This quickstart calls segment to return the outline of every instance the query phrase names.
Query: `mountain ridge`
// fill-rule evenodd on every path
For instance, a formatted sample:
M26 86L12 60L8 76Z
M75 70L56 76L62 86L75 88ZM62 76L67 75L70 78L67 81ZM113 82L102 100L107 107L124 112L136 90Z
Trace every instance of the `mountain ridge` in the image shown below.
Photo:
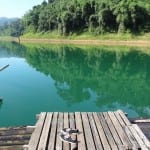
M15 18L1 17L0 18L0 26L3 26L5 24L10 24L12 22L17 20L18 18L17 17Z

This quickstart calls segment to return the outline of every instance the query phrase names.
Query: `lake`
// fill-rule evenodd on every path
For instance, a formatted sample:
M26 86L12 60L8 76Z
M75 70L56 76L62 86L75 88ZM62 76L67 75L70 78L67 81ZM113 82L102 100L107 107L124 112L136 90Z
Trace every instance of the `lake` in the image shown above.
M47 111L53 112L54 111L69 112L82 111L95 111L97 112L121 109L129 114L127 115L132 118L139 117L150 117L150 52L141 48L128 47L90 46L80 46L37 44L28 44L20 45L16 43L10 43L0 42L0 68L5 65L9 64L10 66L0 72L0 97L3 97L3 102L0 102L0 126L11 126L30 125L34 125L36 121L36 114Z

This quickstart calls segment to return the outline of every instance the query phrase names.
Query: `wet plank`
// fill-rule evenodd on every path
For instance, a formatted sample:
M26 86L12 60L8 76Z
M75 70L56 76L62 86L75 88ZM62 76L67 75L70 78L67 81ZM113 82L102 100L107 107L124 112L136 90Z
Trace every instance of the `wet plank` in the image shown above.
M128 126L129 126L133 125L128 121L126 116L125 115L123 116L123 112L121 112L123 117L122 118L119 112L118 114L118 111L113 113L115 114L115 115L123 129L126 135L130 141L132 145L132 148L135 149L139 149L140 147L138 143L134 137L134 136L130 130L129 130Z
M124 149L124 147L123 143L122 143L120 138L111 120L108 114L109 113L104 112L106 113L103 113L103 115L106 121L110 131L113 137L114 138L117 145L119 149L120 150Z
M111 149L106 136L102 126L99 118L98 117L98 113L94 112L93 115L97 128L97 129L99 133L100 138L103 146L104 150L110 150Z
M96 149L104 150L103 149L103 147L100 139L99 136L95 122L93 117L92 113L88 113L88 115L90 122L89 120L91 128L93 136L94 141L95 143Z
M78 143L78 150L86 150L86 146L85 139L84 131L82 123L81 113L79 112L75 112L76 127L79 131L79 133L77 137Z
M46 149L46 146L49 132L52 118L52 113L47 113L46 119L44 125L42 133L40 139L39 143L38 150L41 150Z
M92 133L89 121L88 117L86 112L82 112L84 113L81 113L83 123L84 131L85 135L84 133L87 147L88 150L95 150L94 139L93 141Z
M65 114L64 112L64 128L69 128L69 115L67 111ZM66 142L63 142L63 149L65 150L69 150L70 148L70 144Z
M55 139L57 131L57 122L58 116L58 112L55 112L53 115L52 123L51 126L51 130L49 138L48 147L49 150L53 150L55 147Z
M120 123L116 117L113 112L108 112L109 115L113 123L116 130L117 130L118 134L119 135L122 142L125 147L131 149L132 147L132 145L126 134L123 129L123 128Z
M99 115L99 118L101 122L103 129L108 140L109 144L111 148L112 149L113 149L117 150L118 148L112 135L110 131L106 121L102 113L97 114Z
M42 132L43 127L46 115L45 111L44 113L43 111L40 115L40 117L36 125L36 127L33 133L29 142L29 150L36 150L37 149L40 138L40 136Z
M135 124L132 125L136 131L143 142L145 146L146 145L150 150L150 142L145 136L139 127Z
M60 134L60 132L63 128L63 124L64 120L63 122L64 118L63 117L63 113L60 112L58 115L58 120L57 129L57 133L56 137L57 135L56 140L56 150L62 150L63 146L63 142L61 141L59 136Z

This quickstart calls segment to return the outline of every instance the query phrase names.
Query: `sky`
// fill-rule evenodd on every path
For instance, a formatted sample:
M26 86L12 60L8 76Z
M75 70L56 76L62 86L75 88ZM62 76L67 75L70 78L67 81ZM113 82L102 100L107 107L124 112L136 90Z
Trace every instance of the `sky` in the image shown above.
M19 17L19 18L21 17L27 12L31 9L32 9L32 7L36 5L40 4L45 0L0 0L0 17L6 17L10 18L15 17Z

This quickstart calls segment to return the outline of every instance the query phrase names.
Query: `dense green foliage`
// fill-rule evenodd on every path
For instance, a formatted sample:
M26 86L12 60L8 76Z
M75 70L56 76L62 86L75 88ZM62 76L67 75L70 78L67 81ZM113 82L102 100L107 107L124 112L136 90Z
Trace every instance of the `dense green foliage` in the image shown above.
M6 36L4 35L10 36L17 37L20 43L20 36L22 35L24 31L24 27L22 23L21 19L17 19L15 20L10 23L5 23L4 25L0 26L0 36Z
M24 15L21 19L20 25L21 23L24 28L24 33L34 32L32 33L42 32L40 33L50 32L54 32L60 35L66 35L79 34L84 32L88 32L94 34L92 35L97 35L105 33L122 33L127 32L131 33L148 32L150 31L150 5L149 0L81 0L69 0L71 1L65 0L48 0L48 2L45 1L40 5L35 6ZM7 28L3 32L13 30L11 25L8 27L4 27ZM2 32L2 29L0 29L0 32Z
M10 24L10 23L15 21L19 18L12 18L0 17L0 27L6 24Z
M141 31L150 32L150 5L147 0L143 1L135 0L82 0L52 0L48 2L48 3L44 1L41 5L36 6L31 10L27 13L26 13L22 19L25 26L26 32L39 32L56 31L62 35L70 35L73 33L78 33L82 32L87 31L91 32L95 34L100 34L106 32L126 32L124 31L133 32L137 32Z

